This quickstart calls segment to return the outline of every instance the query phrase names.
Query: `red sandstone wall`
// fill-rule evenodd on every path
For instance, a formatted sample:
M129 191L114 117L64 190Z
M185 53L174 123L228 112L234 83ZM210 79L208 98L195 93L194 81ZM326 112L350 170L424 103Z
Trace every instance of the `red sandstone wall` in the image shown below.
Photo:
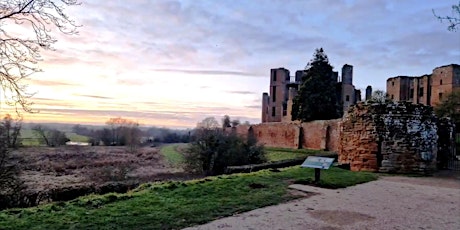
M327 122L329 129L327 129L328 133L327 132L326 146L326 150L331 151L338 152L339 148L340 140L340 125L341 119L337 119L335 120L331 120Z
M359 171L363 170L370 171L404 173L426 173L435 170L438 145L438 137L436 123L437 119L433 112L431 107L418 104L413 104L409 102L402 102L393 104L373 104L359 103L353 107L343 119L341 126L341 141L338 161L342 164L350 164L351 171Z
M305 123L301 123L301 125L303 132L302 144L302 148L309 149L326 149L330 151L338 151L339 141L339 131L340 125L339 127L340 118L335 120L322 120L309 122Z
M252 127L254 134L257 138L258 142L270 147L292 148L296 149L300 147L308 149L325 149L338 152L339 144L340 125L339 127L340 118L335 120L321 121L314 121L306 123L286 122L271 122L254 125ZM240 125L235 128L231 128L232 132L235 132L239 135L247 137L250 126ZM303 138L300 137L300 131L301 127L303 131Z
M343 121L341 124L342 128L340 138L339 156L338 160L340 164L350 164L350 169L353 171L378 171L377 155L378 151L378 137L375 125L370 114L363 113L361 114L357 114L345 116Z
M301 126L303 130L302 141L302 148L309 149L325 149L326 147L326 130L327 124L326 126L325 121L311 121L313 122L302 123Z
M268 147L299 148L299 140L300 128L297 124L293 123L287 123L277 122L275 123L264 123L252 126L254 134L257 138L258 142L263 144Z

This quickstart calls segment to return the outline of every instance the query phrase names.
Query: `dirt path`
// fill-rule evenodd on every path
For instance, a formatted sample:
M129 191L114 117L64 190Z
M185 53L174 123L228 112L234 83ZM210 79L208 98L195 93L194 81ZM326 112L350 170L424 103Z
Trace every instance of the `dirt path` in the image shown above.
M310 229L332 230L337 229L442 229L449 230L460 229L460 180L456 178L420 178L395 176L393 177L383 177L377 181L338 190L323 189L302 185L291 185L292 189L316 193L313 196L283 204L263 208L217 220L201 226L197 226L189 229Z

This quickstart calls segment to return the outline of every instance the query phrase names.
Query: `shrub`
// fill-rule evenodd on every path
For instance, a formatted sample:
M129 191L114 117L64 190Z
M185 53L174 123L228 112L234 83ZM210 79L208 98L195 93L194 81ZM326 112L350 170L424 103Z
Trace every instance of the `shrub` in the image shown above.
M20 172L20 169L18 165L19 159L12 157L8 148L9 142L6 131L4 125L0 125L0 207L8 207L14 204L19 202L20 192L24 189L24 185L22 181L19 176Z
M254 137L250 137L246 139L232 133L226 133L221 129L213 127L211 128L203 128L203 127L196 130L193 140L185 153L185 169L194 172L200 172L206 175L214 175L223 174L228 166L234 166L250 164L258 164L266 161L265 156L265 152L263 146L259 145Z

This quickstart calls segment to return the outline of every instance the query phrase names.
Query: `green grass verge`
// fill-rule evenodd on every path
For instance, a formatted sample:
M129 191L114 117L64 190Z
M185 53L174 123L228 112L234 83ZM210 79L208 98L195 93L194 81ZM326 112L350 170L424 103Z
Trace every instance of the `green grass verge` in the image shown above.
M320 150L299 149L295 149L277 148L265 147L266 153L266 157L269 162L273 162L292 159L306 158L308 156L328 153L328 152Z
M70 140L70 141L79 142L88 142L90 138L86 136L80 135L76 133L70 132L69 132L65 134Z
M125 194L113 194L85 196L68 202L53 203L32 208L4 210L0 212L0 229L177 229L209 222L216 219L242 212L299 198L299 196L288 193L288 185L294 181L304 181L313 180L314 170L297 166L283 169L279 172L272 172L267 170L246 174L227 175L183 182L175 182L144 184L137 189ZM334 167L328 170L322 170L321 183L334 187L344 187L366 182L377 179L377 175L371 173L347 171Z
M168 163L172 165L173 166L179 166L183 163L184 159L184 157L178 150L177 152L177 148L184 144L170 144L164 146L160 149L160 153L167 159Z

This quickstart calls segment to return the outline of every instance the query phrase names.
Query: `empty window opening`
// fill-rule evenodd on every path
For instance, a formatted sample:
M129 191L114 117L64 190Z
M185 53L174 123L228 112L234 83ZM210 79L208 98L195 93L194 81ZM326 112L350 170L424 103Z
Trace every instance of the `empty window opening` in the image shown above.
M276 86L272 86L272 98L273 100L271 101L275 102L276 100Z
M276 114L276 108L274 107L272 107L272 116L274 117Z
M346 101L348 102L350 99L349 95L346 95Z

